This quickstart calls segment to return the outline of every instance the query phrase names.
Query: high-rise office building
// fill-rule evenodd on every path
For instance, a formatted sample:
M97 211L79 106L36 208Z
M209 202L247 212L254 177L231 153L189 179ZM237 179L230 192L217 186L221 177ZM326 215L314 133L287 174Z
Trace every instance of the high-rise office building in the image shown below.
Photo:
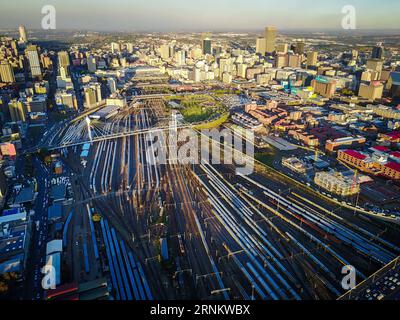
M361 84L359 90L359 96L365 99L374 101L373 100L382 98L383 90L384 90L384 86L381 82L377 81L371 81L370 85L365 84Z
M302 56L299 54L289 54L288 57L288 66L292 68L300 68L302 61Z
M289 63L289 59L288 54L277 54L275 58L275 66L276 68L280 68L287 67Z
M15 99L11 101L10 101L8 105L11 118L12 122L20 122L18 121L24 122L26 121L27 111L25 105L21 102Z
M383 59L384 57L384 48L381 43L378 43L377 45L373 47L371 58L374 59Z
M279 43L278 45L277 43L276 49L277 53L281 53L286 54L288 51L288 44L286 43Z
M204 40L207 39L211 39L211 33L207 32L205 32L201 34L201 48L203 52L204 50Z
M4 60L0 62L0 81L4 83L14 83L15 81L15 79L13 69L11 65L8 61Z
M203 53L204 55L208 54L212 54L212 46L211 39L207 38L203 40Z
M88 88L84 88L85 103L85 107L88 108L94 107L97 102L96 94L96 90L90 87L86 87Z
M263 55L265 55L266 51L266 42L265 38L261 37L258 37L256 41L256 53Z
M101 101L102 100L101 87L100 83L91 83L84 87L85 105L86 108L90 108L96 105L96 103Z
M75 110L77 109L77 101L75 93L73 90L57 90L55 97L56 104L60 107L63 106L63 107L68 109Z
M264 36L266 44L266 51L267 53L271 53L275 51L276 39L277 31L276 27L275 27L270 26L265 28L265 34Z
M112 93L116 92L117 89L116 84L116 80L113 78L107 78L107 84L110 91Z
M166 59L170 58L170 48L168 44L166 44L162 45L159 49L159 52L162 59Z
M313 88L315 93L327 98L332 98L335 93L337 84L336 81L328 79L328 78L320 76L313 80L312 79L311 85Z
M370 70L377 71L375 72L381 73L383 68L383 60L379 59L375 58L377 59L368 59L366 65L367 69Z
M304 54L305 44L305 43L302 39L301 41L297 41L295 48L295 53L298 54Z
M132 54L134 51L134 47L132 43L126 43L126 49L128 53Z
M27 35L26 32L25 26L21 25L19 27L20 42L25 43L28 41Z
M66 75L70 75L69 74L70 58L68 52L64 51L60 51L58 54L58 65L59 69L64 68Z
M87 59L87 66L89 71L93 73L96 72L97 68L96 62L96 58L94 56L90 55Z
M318 62L318 52L314 51L311 51L307 53L307 65L308 67L313 66L317 66Z
M42 72L39 57L38 50L36 45L29 45L25 51L25 54L28 60L31 73L32 77L40 77L42 76Z
M119 43L114 42L112 43L111 44L111 50L113 54L117 53L121 51L121 44Z

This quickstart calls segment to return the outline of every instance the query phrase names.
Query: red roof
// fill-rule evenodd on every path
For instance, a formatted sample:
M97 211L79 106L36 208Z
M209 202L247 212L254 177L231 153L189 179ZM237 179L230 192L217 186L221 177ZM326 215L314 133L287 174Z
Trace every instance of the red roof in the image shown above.
M49 299L55 298L61 296L72 293L73 292L78 290L78 287L76 283L69 283L60 286L53 290L50 290L46 291L46 298Z
M387 152L389 149L388 147L382 146L374 146L373 149L383 152Z
M386 135L392 139L390 140L393 140L400 139L400 132L393 132L386 134Z
M395 152L391 152L390 155L390 156L398 158L400 158L400 152L398 151L393 151Z
M396 171L400 172L400 164L399 164L395 162L390 162L386 164L385 167L387 167L395 171Z
M350 156L354 158L356 158L360 160L363 160L367 158L368 157L354 150L345 150L344 152Z

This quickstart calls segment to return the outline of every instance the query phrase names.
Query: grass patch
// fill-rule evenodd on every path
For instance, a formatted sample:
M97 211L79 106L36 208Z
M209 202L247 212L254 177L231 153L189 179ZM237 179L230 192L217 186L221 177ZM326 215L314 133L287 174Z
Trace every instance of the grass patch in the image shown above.
M265 152L259 152L261 153L256 153L254 158L258 161L259 161L264 164L270 167L273 167L274 158L274 154Z
M213 115L213 110L209 108L203 107L199 105L193 105L188 107L187 107L181 111L181 112L183 116L186 121L191 123L204 121Z
M229 117L229 113L227 112L223 114L218 118L214 120L207 123L201 124L194 127L195 129L199 130L203 130L216 128L220 126L227 121Z

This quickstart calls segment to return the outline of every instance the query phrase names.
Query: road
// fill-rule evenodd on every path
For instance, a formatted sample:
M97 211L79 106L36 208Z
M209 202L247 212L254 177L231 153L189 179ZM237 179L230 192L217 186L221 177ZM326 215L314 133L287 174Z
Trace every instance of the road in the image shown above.
M26 299L31 299L40 300L43 296L43 292L41 283L43 276L41 269L45 264L48 223L49 189L49 170L36 157L32 159L36 172L36 176L38 187L38 192L34 207L33 209L35 213L32 220L39 223L39 229L33 224L32 233L30 255L28 259L25 278L26 280L25 293Z

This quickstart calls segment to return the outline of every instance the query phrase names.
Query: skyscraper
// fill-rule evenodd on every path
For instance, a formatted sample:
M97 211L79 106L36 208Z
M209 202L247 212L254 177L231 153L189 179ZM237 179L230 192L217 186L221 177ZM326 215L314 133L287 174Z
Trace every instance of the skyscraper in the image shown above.
M121 45L122 44L113 42L112 44L111 42L111 49L112 53L115 53L113 54L120 52L121 50Z
M58 54L58 65L59 69L64 68L67 76L69 73L70 60L68 52L64 51L60 51Z
M212 54L212 48L211 39L207 38L206 37L203 41L203 52L204 56L206 54Z
M267 53L271 53L275 51L275 47L277 31L276 27L275 27L270 26L265 28L265 37L264 35L266 46L266 51Z
M302 39L301 41L297 41L295 49L295 53L298 54L304 54L305 44L305 43Z
M20 42L25 43L28 41L26 31L25 26L21 25L19 27Z
M29 45L25 51L25 54L28 60L32 77L41 77L42 75L38 51L36 45Z
M316 79L312 80L311 85L313 88L315 93L327 98L332 98L335 93L337 84L336 81L323 77L317 77Z
M373 47L371 58L374 59L382 59L384 56L384 46L383 48L382 43L378 43L377 45Z
M132 43L126 43L126 49L128 53L132 54L134 50L134 47Z
M160 55L162 59L166 59L170 58L170 48L168 44L166 44L162 45L159 49Z
M289 54L288 57L288 66L292 68L300 68L302 60L302 56L298 54Z
M256 41L256 53L263 55L265 55L266 51L266 42L265 38L261 37L258 37Z
M277 53L281 53L286 54L288 51L288 44L286 43L279 43L281 44L277 44L276 49Z
M10 101L8 105L11 118L12 122L18 122L20 121L25 122L26 120L27 111L25 105L21 102L15 99L11 101Z
M318 62L318 52L314 51L311 51L307 53L307 65L308 67L312 66L316 66Z
M96 59L94 56L90 55L87 59L87 66L89 71L93 73L96 72L97 68Z
M203 52L204 50L204 40L207 39L211 39L211 33L207 32L203 33L201 35L201 48Z
M8 83L14 83L15 81L15 79L13 69L9 62L5 60L2 60L0 64L0 78L1 82Z
M89 108L94 107L96 103L101 101L102 99L101 91L101 87L100 83L90 83L84 87L85 104L85 108Z
M117 88L116 87L116 80L113 78L107 78L107 84L111 93L112 93L116 92Z

